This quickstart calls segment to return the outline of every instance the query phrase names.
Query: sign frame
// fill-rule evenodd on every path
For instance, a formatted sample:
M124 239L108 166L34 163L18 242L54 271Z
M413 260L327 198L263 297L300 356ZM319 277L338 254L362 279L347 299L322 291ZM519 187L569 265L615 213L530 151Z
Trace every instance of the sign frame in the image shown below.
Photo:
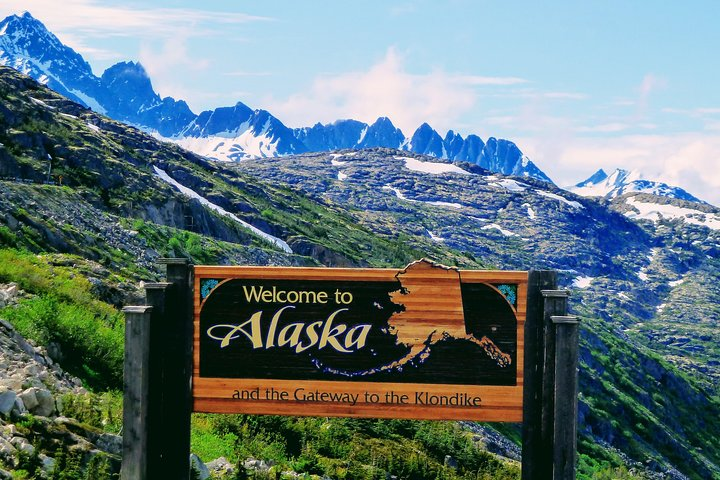
M402 269L300 267L194 266L193 329L192 408L194 412L264 414L443 420L441 419L511 422L522 422L523 415L524 337L527 304L528 271L461 270L442 266L424 259L413 263ZM515 310L516 326L515 385L472 385L425 383L405 383L362 381L235 378L208 378L200 375L200 315L202 303L201 292L207 280L226 281L232 279L280 281L291 280L303 282L325 281L369 283L394 280L400 272L407 272L413 266L429 283L422 289L428 300L420 306L432 310L435 302L442 302L442 285L432 286L433 278L457 274L462 284L481 283L497 289L496 285L511 284L516 286ZM332 395L346 394L356 400L351 403L322 399ZM223 284L212 282L217 289ZM306 393L311 393L311 399L307 400Z

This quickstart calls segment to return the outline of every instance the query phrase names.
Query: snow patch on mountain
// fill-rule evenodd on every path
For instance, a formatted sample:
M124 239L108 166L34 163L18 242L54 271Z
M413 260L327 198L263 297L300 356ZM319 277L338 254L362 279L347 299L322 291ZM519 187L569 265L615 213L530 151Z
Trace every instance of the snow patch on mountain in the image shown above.
M73 95L80 99L90 108L94 111L103 115L107 114L107 110L94 98L79 90L69 87L65 88Z
M287 253L293 253L289 245L284 241L265 232L242 220L235 215L231 213L207 199L193 190L181 184L171 177L163 170L153 165L154 172L160 179L173 186L182 193L190 198L196 199L202 204L214 211L240 224L244 227L250 230L256 235L277 246Z
M382 187L383 190L387 190L391 191L395 194L398 199L405 200L409 200L404 196L400 190L389 185L386 185Z
M631 211L625 212L625 216L632 219L641 219L656 222L663 220L681 220L689 224L701 226L714 230L720 230L720 214L716 213L708 213L695 209L668 204L663 204L644 202L632 197L626 200L627 205L631 207Z
M498 186L512 192L522 192L529 188L527 184L510 179L503 179L496 182L491 183L490 185Z
M33 97L29 97L32 102L36 104L51 110L53 110L56 108L54 107L49 105L43 101L39 99Z
M481 230L496 230L502 234L503 235L509 237L514 237L519 235L503 228L498 225L499 224L492 223L481 227Z
M418 202L436 206L446 207L455 209L459 209L463 208L463 205L458 203L453 202L437 201L425 201L413 200Z
M585 289L589 287L595 279L595 277L585 276L580 276L573 279L572 286L579 289Z
M556 200L566 204L574 208L578 209L582 209L585 207L576 201L572 201L565 198L559 195L545 191L539 190L535 192L542 196Z
M529 203L525 203L521 205L527 208L527 214L529 219L533 220L536 218L536 214L535 212Z
M426 230L426 231L429 236L431 240L441 243L445 241L445 239L439 236L438 236L433 232L427 229Z
M427 204L429 205L445 207L456 209L460 209L463 208L463 205L458 203L441 201L430 201L411 199L408 198L398 189L389 185L385 185L381 189L391 191L395 194L398 199L410 202Z
M455 165L447 163L431 162L426 162L410 157L401 157L395 156L396 160L405 160L405 167L410 170L418 172L436 175L447 173L455 173L465 175L471 175L471 173Z
M164 140L171 141L186 149L203 156L220 161L238 161L247 158L263 158L277 156L277 140L265 135L255 135L249 130L245 130L241 135L232 138L216 135L204 137L165 138Z

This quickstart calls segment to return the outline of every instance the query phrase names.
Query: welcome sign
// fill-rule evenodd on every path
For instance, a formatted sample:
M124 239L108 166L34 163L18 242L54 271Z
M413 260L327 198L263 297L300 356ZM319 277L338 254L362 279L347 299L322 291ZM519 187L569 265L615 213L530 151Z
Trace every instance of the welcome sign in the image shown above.
M194 288L195 315L193 385L194 411L208 412L433 419L461 419L491 421L522 421L523 336L527 293L528 272L477 271L457 270L421 260L401 270L363 269L195 266Z

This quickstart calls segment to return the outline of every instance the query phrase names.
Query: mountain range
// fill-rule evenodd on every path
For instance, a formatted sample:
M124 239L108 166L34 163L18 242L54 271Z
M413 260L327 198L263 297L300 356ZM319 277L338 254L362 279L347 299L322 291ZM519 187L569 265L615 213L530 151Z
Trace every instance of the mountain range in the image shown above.
M394 148L458 162L470 162L497 173L535 178L552 183L551 179L510 140L490 137L485 141L473 133L464 137L450 129L444 136L424 122L409 138L386 117L381 117L371 124L345 118L328 124L317 123L311 127L289 128L268 111L249 107L241 102L195 114L184 101L168 97L162 98L154 91L151 80L141 64L134 62L120 62L106 69L98 78L82 56L64 44L28 11L20 15L10 15L0 23L0 65L10 66L32 77L56 91L98 112L140 128L206 157L222 161L230 161L304 153L376 147ZM678 187L643 179L638 172L628 172L619 169L608 175L601 169L586 180L568 188L579 195L611 198L625 192L641 192L699 202L698 198Z
M44 279L14 306L0 310L0 317L12 320L24 313L34 319L27 334L42 333L66 353L62 365L84 380L118 389L122 373L109 359L121 357L121 342L102 355L87 350L96 336L78 338L55 331L56 310L80 312L106 301L105 312L134 298L138 282L160 278L154 261L160 256L184 256L199 264L299 265L401 267L422 256L465 268L554 269L560 272L561 286L572 290L571 311L581 317L579 437L579 478L587 479L606 468L605 478L633 478L631 471L651 478L692 479L720 478L720 357L717 321L720 315L720 210L707 204L637 192L626 192L602 202L576 195L530 176L508 176L486 170L474 162L448 160L400 149L375 146L250 159L239 162L214 162L74 103L10 68L0 67L0 250L13 252L13 261L0 263L1 283L37 271L26 268L7 273L13 262L50 262L47 278L72 278L93 294L90 301L66 286L61 296L37 290L50 288ZM410 477L409 470L387 458L416 458L425 434L412 429L441 428L435 424L350 423L353 452L369 445L367 457L354 457L343 469L358 465L378 476ZM347 424L323 419L303 448L278 447L298 435L296 430L278 431L279 420L252 442L277 442L256 455L276 455L301 466L300 455L313 455L315 472L343 479L334 469L349 453L325 447L314 435L334 434ZM437 478L448 449L469 435L459 433L430 444L432 456L413 478ZM225 422L207 444L217 445L243 434ZM477 464L464 455L452 477L476 478ZM371 442L361 443L371 429L383 432ZM34 443L45 456L55 456L39 439ZM106 322L99 312L82 321ZM506 443L518 433L505 425ZM411 438L386 430L394 426ZM238 456L237 443L225 450ZM403 446L407 455L390 454ZM206 460L222 455L219 447ZM225 114L243 116L242 108Z
M96 111L176 142L182 146L202 155L219 160L234 160L350 148L384 147L401 149L456 161L467 161L499 173L533 177L550 182L550 178L528 159L512 141L490 137L485 141L473 134L463 137L451 130L443 137L426 123L422 125L408 138L384 116L370 125L356 120L341 120L325 125L319 123L311 127L289 128L267 110L251 108L240 102L233 106L221 107L196 114L191 111L186 102L169 97L161 98L154 90L146 71L138 62L120 62L110 67L99 77L94 75L90 66L79 54L64 44L29 12L19 15L11 15L0 22L0 64L10 66L32 77L56 91Z

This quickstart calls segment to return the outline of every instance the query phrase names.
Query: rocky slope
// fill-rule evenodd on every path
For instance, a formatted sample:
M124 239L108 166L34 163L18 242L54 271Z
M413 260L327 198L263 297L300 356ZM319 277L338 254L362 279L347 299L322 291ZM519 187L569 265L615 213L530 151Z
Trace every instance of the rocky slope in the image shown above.
M43 472L48 475L57 470L56 459L60 451L71 449L87 463L104 463L109 471L118 471L122 445L121 436L97 431L62 415L71 410L62 402L71 398L88 396L88 392L82 386L81 380L64 372L55 361L63 357L56 343L48 348L32 345L10 324L0 317L0 478L11 478L11 474L3 468L31 470L33 475ZM0 308L12 308L26 293L19 289L17 284L0 284Z
M583 318L581 349L581 477L603 466L638 468L659 478L712 478L720 475L720 405L710 369L716 361L718 292L713 286L719 276L717 210L711 207L675 203L652 196L621 197L612 204L579 197L538 180L494 174L470 162L458 164L387 148L306 154L226 165L213 163L79 106L7 68L0 70L0 186L0 241L6 246L38 252L72 253L98 263L110 273L84 285L105 302L117 305L131 295L139 279L157 279L152 260L160 255L185 255L200 263L402 266L422 256L465 267L560 269L563 285L573 289L573 310ZM344 432L367 432L355 440L367 447L387 435L389 426L349 423L332 425ZM675 339L659 347L651 322L673 322L689 341ZM258 425L222 425L216 429L239 437ZM393 436L409 428L417 438L424 438L426 427L394 425ZM674 312L686 311L691 304L694 324ZM398 440L409 453L417 445ZM646 204L666 213L653 215ZM329 448L337 442L323 436Z

